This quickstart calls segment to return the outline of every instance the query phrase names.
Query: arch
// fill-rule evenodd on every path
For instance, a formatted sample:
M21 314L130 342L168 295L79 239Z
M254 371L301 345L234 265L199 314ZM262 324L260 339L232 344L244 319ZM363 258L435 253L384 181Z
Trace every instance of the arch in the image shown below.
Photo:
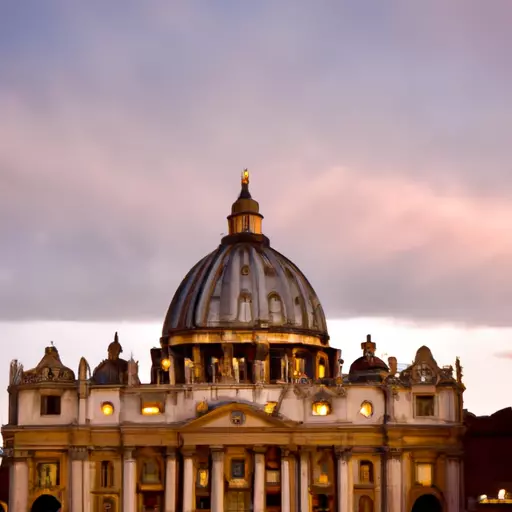
M38 497L33 503L31 508L31 512L60 512L61 508L61 504L57 498L49 494L45 494Z
M416 499L412 508L412 512L442 512L443 508L438 498L432 494L423 494Z
M359 500L358 507L358 512L373 512L374 510L374 504L372 499L367 495L362 495Z

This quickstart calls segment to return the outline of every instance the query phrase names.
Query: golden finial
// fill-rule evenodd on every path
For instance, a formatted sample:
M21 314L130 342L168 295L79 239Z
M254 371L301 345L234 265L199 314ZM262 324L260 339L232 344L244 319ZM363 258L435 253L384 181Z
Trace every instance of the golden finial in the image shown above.
M245 169L244 169L242 173L242 177L241 181L242 185L248 185L249 183L249 172L247 168Z

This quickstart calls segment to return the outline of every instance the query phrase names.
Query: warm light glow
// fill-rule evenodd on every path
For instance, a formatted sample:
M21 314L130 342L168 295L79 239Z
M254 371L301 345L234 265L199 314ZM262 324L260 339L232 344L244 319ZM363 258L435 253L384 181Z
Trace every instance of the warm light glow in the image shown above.
M161 360L161 366L164 371L168 371L171 365L171 362L169 358L165 358Z
M249 173L248 169L244 169L244 170L242 173L242 184L246 184L245 185L249 184Z
M330 412L330 404L326 402L317 402L313 403L313 415L323 416L327 416Z
M277 405L277 402L267 402L264 407L264 411L268 414L272 414L274 411Z
M325 378L326 371L325 370L325 365L323 364L319 364L318 369L318 378L321 379Z
M142 414L145 415L155 415L160 414L160 407L159 407L155 405L147 405L142 408Z
M112 403L108 402L104 402L101 407L101 409L102 411L105 416L109 416L113 414L114 410L114 407Z
M504 489L500 489L498 493L498 499L500 500L504 500L506 496L506 490Z
M478 501L482 501L487 500L487 495L483 494L484 495L479 496Z
M360 413L361 414L367 418L371 417L373 413L373 406L370 402L366 401L365 401L361 404Z
M433 468L432 464L428 463L418 463L416 466L416 483L423 486L430 487L433 481Z

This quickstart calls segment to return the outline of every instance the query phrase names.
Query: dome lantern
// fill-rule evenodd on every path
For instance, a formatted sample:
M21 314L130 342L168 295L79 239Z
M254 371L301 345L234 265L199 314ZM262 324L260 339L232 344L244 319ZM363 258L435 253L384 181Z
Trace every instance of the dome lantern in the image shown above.
M241 180L241 190L238 199L233 203L231 213L228 217L228 221L229 235L234 235L244 233L249 233L258 235L262 235L262 221L263 217L259 212L259 203L253 199L249 191L249 173L248 169L243 169Z

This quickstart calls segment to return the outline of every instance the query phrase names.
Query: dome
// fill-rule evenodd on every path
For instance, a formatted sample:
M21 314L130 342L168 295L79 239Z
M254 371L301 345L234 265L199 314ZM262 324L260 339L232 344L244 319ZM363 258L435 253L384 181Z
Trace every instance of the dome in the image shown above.
M301 334L318 338L324 343L328 341L327 327L324 313L317 295L308 280L295 264L271 247L269 239L261 233L261 216L258 203L251 198L248 189L248 174L246 170L242 179L242 191L228 218L229 234L223 238L219 247L199 261L190 271L179 286L168 310L163 327L162 338L166 339L184 332L194 330L246 331L263 330L269 332Z

